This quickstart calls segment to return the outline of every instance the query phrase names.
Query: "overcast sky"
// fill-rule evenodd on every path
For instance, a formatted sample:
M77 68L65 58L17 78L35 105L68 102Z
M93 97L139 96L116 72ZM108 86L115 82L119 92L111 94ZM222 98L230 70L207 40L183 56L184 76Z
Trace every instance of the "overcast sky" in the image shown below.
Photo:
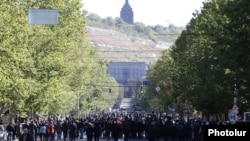
M140 22L145 24L146 25L155 25L160 24L158 25L168 26L169 24L173 24L177 26L185 26L190 20L193 16L192 14L197 10L199 11L203 4L201 3L205 0L129 0L129 3L133 10L134 14L134 22ZM116 17L120 17L120 12L125 2L125 0L82 0L83 4L83 9L87 10L90 13L94 13L98 15L103 18L110 17L114 18Z

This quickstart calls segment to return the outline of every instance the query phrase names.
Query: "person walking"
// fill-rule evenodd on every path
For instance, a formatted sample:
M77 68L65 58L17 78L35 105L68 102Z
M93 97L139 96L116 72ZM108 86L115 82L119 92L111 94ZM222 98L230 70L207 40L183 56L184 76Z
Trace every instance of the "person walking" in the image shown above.
M62 124L62 130L63 136L63 140L66 141L68 137L69 127L69 121L66 119L65 119Z
M11 122L10 121L6 128L7 132L8 132L7 141L12 141L13 139L13 135L15 131L15 128L13 123Z
M92 141L93 140L94 132L94 123L93 125L92 121L87 121L86 126L86 131L87 141Z
M56 128L57 140L61 140L62 136L62 121L60 120L58 120L56 124Z
M76 125L75 120L71 120L73 121L70 121L69 128L69 140L72 141L76 141L77 131L77 123Z
M48 136L49 137L49 141L54 141L55 139L55 125L53 121L54 120L51 120L47 128Z
M34 141L36 140L36 136L35 138L36 134L37 126L35 122L32 120L31 119L29 126L29 133L32 137Z
M101 129L102 131L101 127L101 123L99 119L96 119L94 122L94 141L99 141L100 135L101 137L101 131L102 133Z
M117 120L116 118L112 125L111 129L112 137L114 141L118 141L118 140L120 136L120 134L122 130L122 123L118 117Z
M41 123L40 128L39 134L40 138L40 141L46 141L47 128L45 124L46 123Z
M19 137L19 141L33 141L33 137L29 134L29 130L26 126L24 129L23 127L23 132L21 136Z

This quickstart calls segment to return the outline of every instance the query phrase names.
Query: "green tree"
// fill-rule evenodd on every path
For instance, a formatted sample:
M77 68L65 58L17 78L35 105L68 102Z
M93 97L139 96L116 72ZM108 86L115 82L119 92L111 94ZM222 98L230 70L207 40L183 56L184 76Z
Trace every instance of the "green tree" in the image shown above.
M64 113L75 108L76 101L72 100L77 98L77 93L88 84L93 81L104 81L109 78L106 74L105 62L100 59L88 42L86 38L86 11L80 11L82 5L79 0L64 1L64 0L53 1L47 0L38 2L33 0L25 1L0 1L0 14L1 19L0 24L1 29L0 38L0 59L1 63L0 68L0 77L2 84L0 87L0 110L3 111L10 108L13 113L31 111L37 113L53 115L60 113ZM56 25L29 25L27 22L28 16L27 9L57 9L59 13L59 23ZM110 96L108 100L116 98ZM105 105L108 106L113 103L111 102ZM86 93L80 96L82 97L86 96Z
M26 87L31 80L27 79L26 75L29 71L29 68L32 67L33 60L28 56L31 56L27 43L28 39L28 33L27 35L28 28L26 16L26 11L22 10L27 6L23 2L18 3L13 1L0 1L0 18L2 19L0 22L0 45L1 43L0 52L0 77L1 81L0 92L0 103L1 111L8 109L12 111L18 110L19 111L24 107L25 103L24 99L30 96L27 91L31 88Z
M220 1L212 0L204 3L203 7L200 12L194 13L194 16L170 49L170 55L173 61L172 71L168 71L161 69L157 64L153 69L154 71L171 72L170 74L174 74L174 79L172 79L173 93L172 92L173 101L182 102L178 104L182 106L185 101L191 102L195 109L208 114L220 114L226 112L232 106L234 94L235 84L237 84L239 104L243 112L247 106L246 101L249 100L249 91L247 86L249 81L248 73L249 67L247 64L250 56L245 53L249 51L248 39L249 27L248 21L245 17L249 15L247 8L248 4L245 0L241 1L230 1L226 0ZM171 68L166 58L161 57L157 63L159 63L163 60L162 65L167 68ZM156 78L163 74L158 72L158 76L155 72L152 77L157 80L156 82L160 83L161 81L156 79ZM237 8L242 10L234 12Z

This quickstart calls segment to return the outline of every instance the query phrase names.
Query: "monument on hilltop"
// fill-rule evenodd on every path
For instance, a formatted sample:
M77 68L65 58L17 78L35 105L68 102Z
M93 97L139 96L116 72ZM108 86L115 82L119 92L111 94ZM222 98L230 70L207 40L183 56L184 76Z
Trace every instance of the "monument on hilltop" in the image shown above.
M125 3L122 8L120 14L120 18L122 18L126 23L133 24L134 22L134 18L133 11L128 1L129 0L125 0Z

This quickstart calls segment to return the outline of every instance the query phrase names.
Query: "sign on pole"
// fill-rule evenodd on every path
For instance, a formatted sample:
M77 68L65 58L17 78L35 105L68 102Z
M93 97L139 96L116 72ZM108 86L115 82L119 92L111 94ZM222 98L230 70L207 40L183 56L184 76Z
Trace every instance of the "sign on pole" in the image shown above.
M32 25L54 25L58 24L58 10L48 9L29 9L28 12L28 23Z

